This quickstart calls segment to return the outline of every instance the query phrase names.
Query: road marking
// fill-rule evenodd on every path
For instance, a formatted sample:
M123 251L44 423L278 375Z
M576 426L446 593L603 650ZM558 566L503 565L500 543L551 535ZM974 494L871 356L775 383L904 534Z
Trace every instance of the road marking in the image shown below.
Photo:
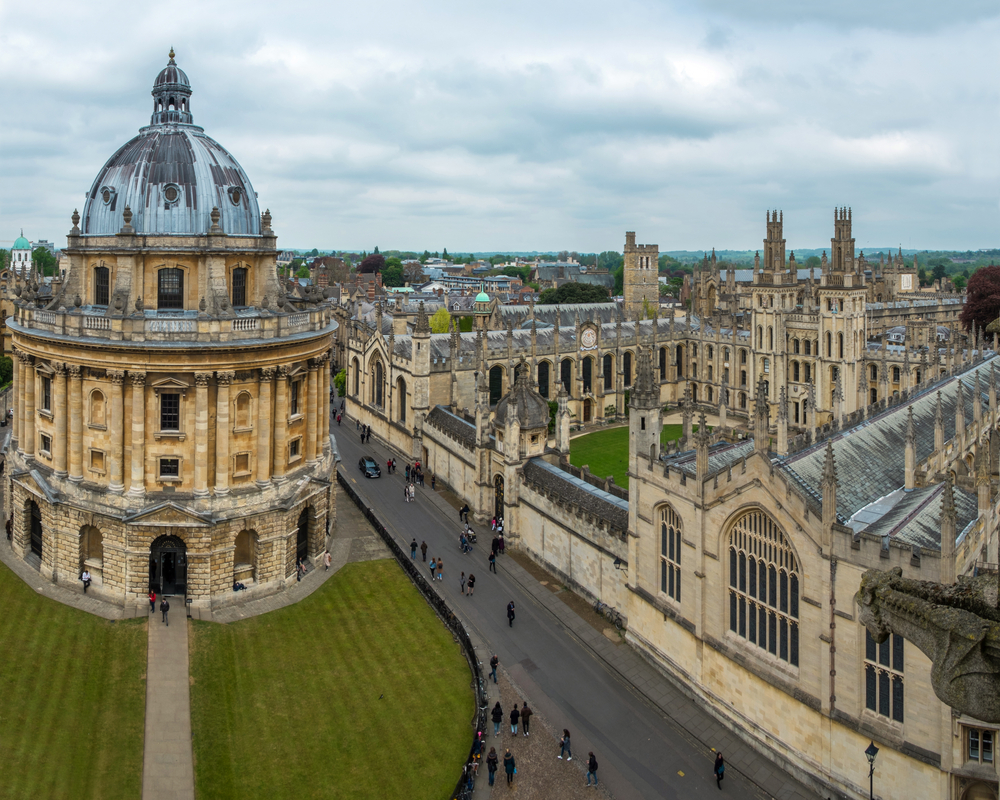
M685 775L686 774L682 771L678 771L678 775L681 777L684 777Z

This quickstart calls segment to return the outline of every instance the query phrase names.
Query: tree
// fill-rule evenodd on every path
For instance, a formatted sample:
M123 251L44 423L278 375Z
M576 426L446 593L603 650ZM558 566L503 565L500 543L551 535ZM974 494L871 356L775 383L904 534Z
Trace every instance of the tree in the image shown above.
M53 276L57 273L58 263L55 257L44 247L38 247L32 253L32 259L35 270L44 276Z
M342 369L336 373L334 377L334 383L336 387L338 396L343 397L346 392L346 388L347 376L346 369Z
M933 267L932 274L933 280L940 280L946 276L947 272L945 265L939 263Z
M445 247L443 250L443 254L441 257L446 260L449 258L447 249Z
M310 272L308 266L303 265L299 268L295 274L299 278L310 278Z
M373 253L363 259L358 269L358 273L376 273L381 272L385 265L385 258L381 255L377 253Z
M388 263L381 271L383 285L387 287L400 287L404 285L404 276L402 266L398 264L389 265Z
M807 258L804 263L803 266L808 269L816 268L817 269L821 267L822 261L820 257L815 255Z
M378 246L375 246L373 253L374 254L379 254L379 250Z
M541 293L538 303L541 305L583 303L599 303L608 302L609 298L608 291L605 287L598 285L569 282L555 289L547 289Z
M978 331L1000 317L1000 266L991 265L979 269L970 278L966 291L966 302L960 315L960 322L968 332L974 323Z
M965 289L967 285L968 279L963 275L957 275L952 278L953 284L956 290L961 291Z
M4 269L8 266L10 258L10 254L9 250L5 249L0 249L0 269Z
M6 386L12 382L13 374L13 369L12 358L4 356L0 358L0 386Z
M425 263L432 256L426 249L419 258L421 264Z
M404 280L412 285L422 280L423 272L423 262L410 260L402 265Z
M658 272L669 272L675 269L675 265L679 265L680 262L675 258L665 254L659 255L658 264Z
M430 328L432 333L444 333L449 332L451 316L446 307L441 307L430 317L429 322Z
M612 273L623 265L623 255L613 251L603 251L597 257L596 264L599 269L605 269Z
M318 257L319 253L318 249L314 248L308 255L312 257Z

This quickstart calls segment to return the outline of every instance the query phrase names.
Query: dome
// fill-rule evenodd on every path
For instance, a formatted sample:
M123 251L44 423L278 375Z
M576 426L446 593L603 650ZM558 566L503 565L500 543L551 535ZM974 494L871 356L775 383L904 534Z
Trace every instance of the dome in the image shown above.
M495 422L498 427L505 425L508 411L512 397L516 402L517 415L519 424L522 429L534 429L547 428L550 420L550 412L548 402L532 387L529 376L530 371L523 360L513 389L498 401L495 412Z
M480 291L482 292L478 293L474 301L478 303L483 302L490 302L490 299L488 295L485 291Z
M12 248L14 250L30 250L31 248L30 242L24 237L23 238L23 232L15 241Z
M228 151L193 124L189 103L191 91L187 76L175 65L172 50L170 63L159 75L153 88L154 110L150 124L112 155L96 177L86 198L81 223L82 234L86 236L108 236L117 234L123 227L123 212L127 205L133 213L132 225L138 235L204 235L210 230L212 208L219 208L222 233L229 235L261 235L260 213L256 195L244 170Z

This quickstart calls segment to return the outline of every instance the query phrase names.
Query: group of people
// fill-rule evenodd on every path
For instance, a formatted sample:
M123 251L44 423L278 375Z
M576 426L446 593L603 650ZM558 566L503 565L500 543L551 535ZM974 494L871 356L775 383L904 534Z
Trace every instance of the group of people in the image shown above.
M356 430L360 430L361 443L364 444L370 441L371 433L371 427L368 425L362 424L356 419Z

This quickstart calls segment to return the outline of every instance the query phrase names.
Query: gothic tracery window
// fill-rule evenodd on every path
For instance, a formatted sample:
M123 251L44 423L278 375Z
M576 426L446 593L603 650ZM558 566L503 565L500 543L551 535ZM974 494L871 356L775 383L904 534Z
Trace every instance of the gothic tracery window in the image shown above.
M866 698L866 708L871 711L900 723L904 721L903 711L904 693L903 674L904 664L904 640L900 635L892 634L881 644L877 644L866 628L865 678Z
M744 513L737 520L730 533L729 568L730 630L739 637L793 666L799 664L799 570L796 557L779 526L764 511L752 510Z
M660 591L677 602L681 602L681 532L682 528L680 516L668 505L662 507L660 513L661 528Z

